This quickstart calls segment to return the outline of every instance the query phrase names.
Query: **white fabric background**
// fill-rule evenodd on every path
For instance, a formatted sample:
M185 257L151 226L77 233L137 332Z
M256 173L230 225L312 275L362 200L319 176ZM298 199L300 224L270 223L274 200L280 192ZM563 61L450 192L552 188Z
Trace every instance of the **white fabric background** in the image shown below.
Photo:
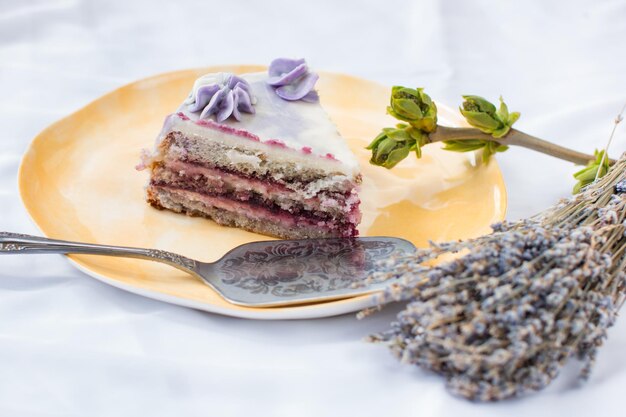
M416 0L371 2L319 0L315 2L273 1L158 1L0 0L0 230L36 233L17 197L16 174L21 156L33 136L48 125L108 91L133 80L164 71L222 63L267 63L276 56L306 57L314 68L353 74L386 83L425 86L434 98L454 106L464 92L494 98L502 93L512 109L523 112L518 127L536 135L585 151L605 144L614 117L626 99L626 4L623 0L529 1L523 2ZM626 382L626 319L619 320L601 351L592 379L582 387L573 382L578 365L572 363L546 392L523 399L488 405L472 404L446 394L442 379L396 362L385 348L362 343L361 337L384 328L393 318L393 309L361 322L352 315L309 321L260 322L221 317L142 298L101 284L75 270L60 256L0 257L0 416L154 416L247 415L290 416L352 415L434 416L501 415L623 415L621 398ZM570 192L572 165L518 148L498 157L509 188L509 218L530 215ZM615 155L626 149L626 131L622 125L612 149Z

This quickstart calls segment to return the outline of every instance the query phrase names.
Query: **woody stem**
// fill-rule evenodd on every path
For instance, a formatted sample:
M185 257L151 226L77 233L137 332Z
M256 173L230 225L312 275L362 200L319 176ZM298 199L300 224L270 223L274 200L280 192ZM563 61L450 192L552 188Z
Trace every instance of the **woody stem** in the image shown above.
M442 126L437 126L436 130L429 134L429 143L441 142L452 140L458 141L467 140L478 140L493 141L505 145L510 145L519 146L546 154L561 159L572 162L578 165L585 165L590 161L595 160L595 156L590 154L583 153L564 147L560 146L525 133L515 129L510 129L509 133L501 138L495 138L475 128L457 128ZM611 159L609 161L611 165L615 163L615 160Z

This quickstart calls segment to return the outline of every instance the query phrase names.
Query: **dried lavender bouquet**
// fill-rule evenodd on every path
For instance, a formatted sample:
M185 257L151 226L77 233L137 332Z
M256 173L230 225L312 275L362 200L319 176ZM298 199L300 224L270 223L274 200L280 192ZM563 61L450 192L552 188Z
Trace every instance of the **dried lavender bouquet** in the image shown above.
M499 400L543 389L553 380L570 357L577 357L586 363L580 375L586 379L608 329L614 322L626 295L626 193L626 157L625 153L602 178L573 196L531 218L511 223L504 222L494 225L492 234L465 241L439 244L418 251L414 256L389 261L372 279L400 278L401 284L395 284L380 297L380 305L405 300L409 302L388 331L370 336L369 341L387 344L393 353L403 362L420 366L445 376L449 389L456 394L473 400L488 401ZM449 253L459 253L458 257L433 266L423 263Z

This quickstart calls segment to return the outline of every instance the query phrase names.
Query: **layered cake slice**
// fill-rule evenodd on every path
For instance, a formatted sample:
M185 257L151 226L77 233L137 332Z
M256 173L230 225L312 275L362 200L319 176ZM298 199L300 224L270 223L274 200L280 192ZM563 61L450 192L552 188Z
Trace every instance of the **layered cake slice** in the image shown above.
M236 227L267 235L284 238L351 237L358 235L357 226L360 220L358 189L360 178L358 163L319 102L314 86L318 75L309 71L304 60L277 59L273 61L268 72L239 75L224 73L207 74L196 81L188 97L176 112L167 117L153 151L144 153L141 166L151 171L146 200L154 207L211 219L222 225Z

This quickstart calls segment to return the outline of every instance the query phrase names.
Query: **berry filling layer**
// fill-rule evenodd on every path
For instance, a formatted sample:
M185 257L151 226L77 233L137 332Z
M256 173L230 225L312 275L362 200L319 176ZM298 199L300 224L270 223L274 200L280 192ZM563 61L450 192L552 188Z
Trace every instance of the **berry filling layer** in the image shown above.
M323 191L311 198L306 198L303 193L292 190L282 185L234 174L220 169L208 168L180 161L169 161L154 168L151 180L152 185L168 186L213 196L220 196L265 207L274 211L284 210L292 214L313 217L323 220L339 219L344 222L358 224L360 217L360 213L358 209L359 201L355 191L347 193L340 193Z
M328 234L343 237L353 237L359 235L355 224L342 222L334 219L321 219L311 215L295 215L283 210L274 210L265 206L247 202L230 199L222 196L215 196L163 185L150 185L147 192L152 195L157 195L161 192L165 192L172 196L184 206L193 205L198 202L208 209L215 208L239 215L252 220L268 222L290 228L308 228L326 230Z

